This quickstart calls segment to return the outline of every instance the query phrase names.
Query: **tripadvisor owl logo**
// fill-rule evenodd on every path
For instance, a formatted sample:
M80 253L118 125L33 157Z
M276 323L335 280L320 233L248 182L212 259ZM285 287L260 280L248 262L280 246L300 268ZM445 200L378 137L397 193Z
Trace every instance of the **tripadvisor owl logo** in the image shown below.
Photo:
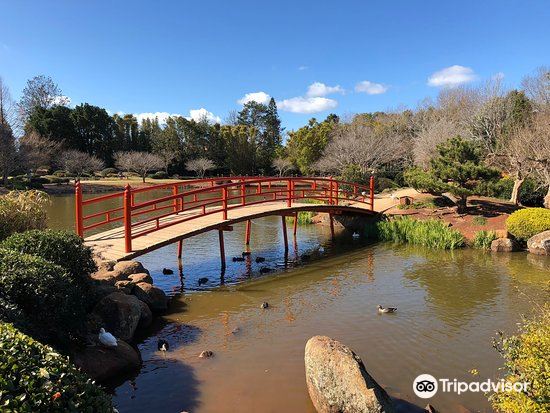
M437 393L438 387L438 383L436 379L432 375L428 374L421 374L414 380L413 385L413 390L416 395L421 398L427 399L433 397Z

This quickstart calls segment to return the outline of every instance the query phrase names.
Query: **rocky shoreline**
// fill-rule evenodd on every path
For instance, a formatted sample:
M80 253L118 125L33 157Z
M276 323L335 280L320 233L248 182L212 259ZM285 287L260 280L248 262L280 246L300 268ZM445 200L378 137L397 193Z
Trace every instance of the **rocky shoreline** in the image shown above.
M153 285L153 281L148 270L144 268L142 264L136 261L123 261L118 263L110 262L101 262L98 271L91 275L93 282L91 294L93 307L87 318L88 335L86 347L75 349L73 355L74 363L94 379L100 382L104 382L119 376L137 371L141 365L141 358L138 349L131 344L136 334L150 326L155 316L167 310L168 306L168 299L163 290ZM100 328L104 328L117 339L117 345L113 347L105 347L99 342L98 333Z

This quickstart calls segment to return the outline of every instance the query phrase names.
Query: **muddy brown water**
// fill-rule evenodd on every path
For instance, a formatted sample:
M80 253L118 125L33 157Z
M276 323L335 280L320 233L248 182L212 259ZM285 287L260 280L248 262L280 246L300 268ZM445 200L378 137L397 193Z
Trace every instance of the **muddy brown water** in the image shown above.
M435 251L415 247L368 243L345 232L332 242L327 228L313 225L300 226L296 242L285 261L279 217L267 217L252 222L251 258L244 262L232 262L230 258L243 252L244 224L225 234L228 266L223 277L220 271L216 234L208 233L185 241L181 272L178 268L175 246L169 246L144 256L140 260L151 272L157 284L173 297L170 313L157 321L138 343L144 365L137 376L125 381L114 389L114 402L120 412L314 412L306 389L303 358L305 342L313 335L327 335L343 342L361 356L369 373L393 396L423 406L429 402L443 412L492 411L483 393L438 393L429 400L420 399L413 393L412 382L418 374L427 373L439 378L479 381L501 377L502 358L491 346L497 330L514 333L522 315L530 315L536 307L548 299L548 278L550 259L521 253L493 254L473 250ZM51 227L72 228L72 196L55 197L50 212ZM376 304L398 306L397 314L378 315ZM159 337L168 340L171 349L165 354L156 351ZM202 359L197 356L204 350L214 351L212 359ZM162 275L162 268L173 268L174 275ZM266 266L274 272L260 275L260 268ZM255 263L255 256L265 257L265 262ZM270 307L264 310L259 307L266 300ZM476 377L469 372L473 369L479 371Z

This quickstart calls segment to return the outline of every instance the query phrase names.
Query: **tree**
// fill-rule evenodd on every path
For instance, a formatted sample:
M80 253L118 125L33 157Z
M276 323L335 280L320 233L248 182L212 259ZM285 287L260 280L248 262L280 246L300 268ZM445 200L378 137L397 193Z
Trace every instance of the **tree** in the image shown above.
M73 122L79 143L78 148L83 151L100 159L108 165L112 165L114 151L117 149L117 143L115 137L115 133L116 125L105 109L85 103L74 108L71 113L71 118Z
M61 148L61 143L53 141L41 135L34 131L26 134L21 138L19 150L22 161L22 164L27 171L32 172L36 171L39 167L50 167L59 152Z
M198 158L196 159L187 161L185 165L187 170L195 172L200 178L204 177L206 171L211 170L216 168L214 162L209 159L205 158Z
M280 177L284 175L293 168L293 163L287 158L275 158L273 161L273 168L277 170L278 174Z
M19 118L18 107L17 103L13 100L9 88L0 76L0 125L8 125L12 132L16 131L19 127Z
M62 95L62 92L58 85L49 77L42 75L34 77L28 81L22 93L20 104L20 106L26 119L36 108L48 109L56 105L65 105L69 103L69 99L65 96Z
M256 158L256 143L257 131L255 127L242 125L232 126L225 125L221 127L220 134L224 142L227 149L226 159L227 165L231 173L238 175L250 175L255 172Z
M72 114L74 110L68 107L58 105L48 108L36 107L28 117L24 128L27 132L34 131L43 136L53 141L61 143L65 149L69 149L86 150L83 140L79 138L74 122Z
M537 69L534 75L525 77L522 82L522 86L528 96L540 110L550 110L550 67L546 66L542 66Z
M467 200L468 196L473 194L473 190L481 180L491 180L499 177L499 172L483 165L483 157L481 147L472 142L459 137L455 137L444 143L438 146L438 156L431 161L431 168L430 172L435 180L444 183L448 191L459 198L457 204L459 212L463 212L467 205Z
M66 150L61 156L61 162L65 171L74 176L79 180L84 173L91 173L103 169L105 165L103 161L94 156L88 155L87 153L76 150Z
M4 186L7 184L9 174L15 169L17 161L17 151L14 136L8 124L4 123L0 123L0 174L1 174Z
M297 166L301 173L305 175L313 172L314 166L321 157L329 141L330 136L335 126L339 123L339 118L335 115L329 115L324 121L319 123L315 118L310 119L309 124L295 131L290 131L288 134L287 146L286 147L289 159Z
M421 168L428 168L431 160L437 155L437 146L453 137L463 135L464 131L454 122L447 118L442 117L431 122L423 126L421 130L416 135L414 139L414 145L413 149L414 163Z
M154 171L161 169L163 166L163 160L157 155L145 152L130 151L126 152L119 152L115 153L115 163L117 168L128 171L132 171L141 176L143 182L145 183L145 179L148 173Z

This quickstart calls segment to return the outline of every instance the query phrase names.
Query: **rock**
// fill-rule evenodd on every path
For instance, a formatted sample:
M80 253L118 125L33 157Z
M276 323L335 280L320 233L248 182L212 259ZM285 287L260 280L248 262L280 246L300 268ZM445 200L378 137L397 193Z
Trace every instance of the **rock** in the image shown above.
M509 238L499 238L497 239L492 241L491 246L491 251L496 252L509 252L518 251L519 247L517 243L513 240Z
M97 266L98 272L102 271L105 272L112 271L116 262L114 261L99 261L101 262L96 262Z
M106 284L100 284L98 285L93 285L90 290L89 296L91 305L94 305L100 301L101 299L110 294L119 290L112 285Z
M151 276L147 273L138 273L136 274L132 274L128 276L128 280L129 280L135 284L142 282L153 284L153 280Z
M138 300L140 305L141 311L140 319L138 325L138 329L145 328L149 327L151 324L153 320L153 316L151 310L147 304L140 300Z
M153 312L158 311L163 311L167 309L168 300L166 295L163 290L159 288L147 283L142 282L135 285L133 293L138 299L146 303Z
M547 230L536 235L532 237L527 241L527 245L529 252L534 254L541 255L550 255L550 230Z
M123 261L116 263L113 270L119 272L124 278L128 278L129 275L143 273L149 274L149 271L145 269L141 263L137 261Z
M310 397L318 413L350 412L379 413L379 412L394 413L395 409L390 397L375 381L367 372L360 358L347 347L337 341L325 336L313 336L307 343L305 349L305 358L306 380Z
M211 358L213 356L213 352L208 350L204 350L206 351L202 351L199 356L201 358Z
M107 348L100 345L87 347L74 355L74 363L95 380L99 381L103 381L116 376L133 372L139 369L141 362L139 353L132 346L119 339L116 347Z
M427 404L426 408L425 409L426 412L429 413L438 413L438 412L431 404Z
M131 291L132 293L134 287L134 283L132 281L128 280L122 280L124 281L119 281L115 282L115 286L118 290L123 292L126 294L131 294Z
M103 327L110 332L116 337L121 339L127 341L132 339L139 322L141 318L142 312L140 301L134 296L125 294L120 292L114 292L105 297L97 303L92 312L103 320Z
M92 279L99 282L103 284L114 285L118 281L126 280L127 276L117 271L99 271L91 275Z

